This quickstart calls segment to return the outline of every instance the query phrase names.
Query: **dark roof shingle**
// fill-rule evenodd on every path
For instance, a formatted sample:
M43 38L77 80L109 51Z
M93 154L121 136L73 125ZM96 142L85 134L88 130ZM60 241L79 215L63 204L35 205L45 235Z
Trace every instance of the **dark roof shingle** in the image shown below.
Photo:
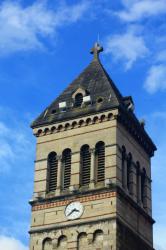
M120 113L119 114L118 121L122 123L132 135L132 127L136 130L137 136L134 134L137 141L144 147L146 152L152 156L156 148L152 141L138 120L133 112L134 104L131 96L123 97L110 77L103 67L98 57L98 53L102 51L102 47L96 44L92 51L94 54L94 58L88 66L50 105L35 119L31 125L32 128L48 125L81 117L87 115L89 115L108 110L119 108ZM87 95L90 95L91 103L83 105L80 107L74 107L73 94L79 89L84 90ZM61 102L66 102L66 107L65 111L59 109L59 103L63 103ZM98 102L99 97L103 102Z
M32 127L37 127L42 125L61 121L70 119L84 115L102 111L111 108L119 106L120 104L124 104L123 98L121 94L105 70L99 60L93 60L85 70L67 87L59 97L55 99L51 105L32 123ZM74 101L72 97L73 93L79 88L86 90L90 94L91 100L91 105L80 107L82 108L73 108L73 103ZM67 102L67 107L66 112L60 112L59 107L59 102ZM97 98L102 98L103 102L99 104L97 102Z

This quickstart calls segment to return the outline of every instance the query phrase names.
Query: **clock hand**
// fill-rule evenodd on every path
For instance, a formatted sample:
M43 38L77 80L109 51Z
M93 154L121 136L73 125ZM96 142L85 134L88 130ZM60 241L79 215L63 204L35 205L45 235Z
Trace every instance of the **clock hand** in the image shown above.
M73 209L70 213L69 211L69 215L68 213L67 216L71 215L73 213Z
M73 212L80 212L78 209L74 208L67 216L71 215Z
M75 212L81 212L77 209L75 209Z
M78 211L78 210L74 208L67 216L71 215L73 212Z

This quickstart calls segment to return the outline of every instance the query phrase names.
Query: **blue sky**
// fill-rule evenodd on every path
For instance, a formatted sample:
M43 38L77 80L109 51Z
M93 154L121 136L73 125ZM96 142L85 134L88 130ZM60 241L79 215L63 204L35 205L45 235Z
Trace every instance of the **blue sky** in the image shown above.
M30 123L89 63L91 59L90 50L99 35L104 51L101 56L102 62L123 95L132 95L135 103L137 117L146 119L146 129L152 137L158 148L155 156L152 160L153 188L153 216L156 221L154 228L154 241L157 250L166 250L166 215L165 181L166 171L165 165L166 159L166 101L166 13L166 0L83 0L60 0L49 0L41 1L24 0L14 1L0 0L0 83L1 89L0 96L0 160L1 164L0 171L0 184L1 188L0 197L1 202L0 225L0 246L6 250L27 250L29 237L27 232L29 228L30 218L30 208L27 201L32 197L35 150L35 140L29 127Z

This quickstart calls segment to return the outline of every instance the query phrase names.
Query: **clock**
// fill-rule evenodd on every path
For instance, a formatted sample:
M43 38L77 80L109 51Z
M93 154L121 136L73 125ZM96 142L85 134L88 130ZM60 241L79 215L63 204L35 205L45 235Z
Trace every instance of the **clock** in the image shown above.
M66 219L73 220L80 218L83 213L84 209L82 204L79 202L73 202L69 204L68 204L65 209L65 216L68 218Z

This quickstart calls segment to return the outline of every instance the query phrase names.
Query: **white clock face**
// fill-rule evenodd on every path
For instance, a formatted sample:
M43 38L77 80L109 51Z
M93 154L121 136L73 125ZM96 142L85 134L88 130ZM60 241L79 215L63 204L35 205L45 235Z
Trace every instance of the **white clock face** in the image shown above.
M73 220L79 218L80 218L83 213L84 207L83 209L83 205L79 202L73 202L68 205L67 206L65 210L65 215L69 220Z

